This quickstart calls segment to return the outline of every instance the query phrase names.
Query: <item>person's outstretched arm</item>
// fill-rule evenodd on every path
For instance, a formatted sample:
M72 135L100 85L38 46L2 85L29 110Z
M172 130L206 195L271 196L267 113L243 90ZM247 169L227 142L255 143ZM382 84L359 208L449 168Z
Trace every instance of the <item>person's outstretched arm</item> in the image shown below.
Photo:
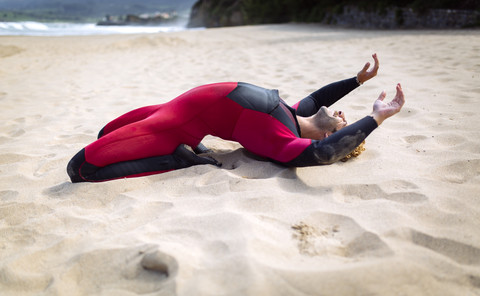
M379 68L379 62L376 54L372 55L375 64L371 70L369 61L365 65L358 73L356 77L351 78L332 83L323 87L301 100L292 107L297 110L298 115L306 117L311 116L317 112L322 106L330 106L365 82L370 79L376 76Z
M343 158L347 155L363 142L368 135L386 119L392 116L400 111L405 101L403 91L399 83L396 88L396 95L392 101L388 103L383 102L386 96L385 91L381 93L379 97L375 102L373 106L373 110L371 114L356 122L336 132L330 136L322 140L314 140L311 145L306 148L301 154L294 159L288 162L283 164L287 166L299 167L329 164L333 163Z

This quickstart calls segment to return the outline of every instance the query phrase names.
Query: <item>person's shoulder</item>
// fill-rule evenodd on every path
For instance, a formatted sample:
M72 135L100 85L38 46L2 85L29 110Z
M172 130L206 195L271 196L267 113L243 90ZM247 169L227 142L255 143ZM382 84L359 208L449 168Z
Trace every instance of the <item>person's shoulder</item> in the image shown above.
M232 92L228 94L228 98L234 101L243 107L249 109L265 113L270 113L279 105L280 99L279 95L277 90L272 90L257 86L249 83L239 82L236 87Z

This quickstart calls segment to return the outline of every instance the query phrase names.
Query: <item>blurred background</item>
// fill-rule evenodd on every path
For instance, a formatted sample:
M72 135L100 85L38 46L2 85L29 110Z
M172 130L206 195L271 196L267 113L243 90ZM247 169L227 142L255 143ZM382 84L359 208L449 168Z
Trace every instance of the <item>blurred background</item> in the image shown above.
M195 0L145 0L141 1L127 0L0 0L0 35L80 35L122 33L149 33L165 31L175 31L185 29L188 22L190 11Z
M74 35L102 33L131 33L176 31L196 27L215 27L273 23L298 22L317 23L366 29L411 29L428 28L439 29L480 27L480 0L434 0L430 1L416 0L283 0L146 0L142 1L126 0L0 0L0 35Z

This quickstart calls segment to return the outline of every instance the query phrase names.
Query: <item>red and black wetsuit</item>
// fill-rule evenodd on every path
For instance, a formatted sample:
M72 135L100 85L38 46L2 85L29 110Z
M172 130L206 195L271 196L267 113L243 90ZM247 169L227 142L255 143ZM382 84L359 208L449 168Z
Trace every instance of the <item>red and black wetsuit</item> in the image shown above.
M82 149L68 164L67 170L72 182L93 181L104 181L113 179L148 175L186 167L197 164L210 163L204 158L197 156L183 148L182 143L196 148L207 134L238 142L251 152L287 166L308 166L332 163L344 157L360 144L377 125L374 119L368 116L344 128L325 139L320 141L303 138L295 115L310 116L316 113L321 106L329 106L357 87L355 77L328 85L318 90L291 107L280 98L277 90L270 90L249 84L238 82L217 83L197 87L179 96L168 103L140 108L125 114L107 124L99 134L99 139Z

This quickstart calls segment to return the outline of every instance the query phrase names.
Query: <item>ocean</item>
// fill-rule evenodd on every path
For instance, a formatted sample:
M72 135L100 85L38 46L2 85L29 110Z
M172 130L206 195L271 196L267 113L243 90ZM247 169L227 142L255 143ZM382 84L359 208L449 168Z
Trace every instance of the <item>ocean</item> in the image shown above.
M168 26L97 26L96 24L74 23L45 23L30 21L23 22L0 22L0 36L70 36L93 35L120 34L152 33L167 32L173 32L186 30L186 24L176 24Z

